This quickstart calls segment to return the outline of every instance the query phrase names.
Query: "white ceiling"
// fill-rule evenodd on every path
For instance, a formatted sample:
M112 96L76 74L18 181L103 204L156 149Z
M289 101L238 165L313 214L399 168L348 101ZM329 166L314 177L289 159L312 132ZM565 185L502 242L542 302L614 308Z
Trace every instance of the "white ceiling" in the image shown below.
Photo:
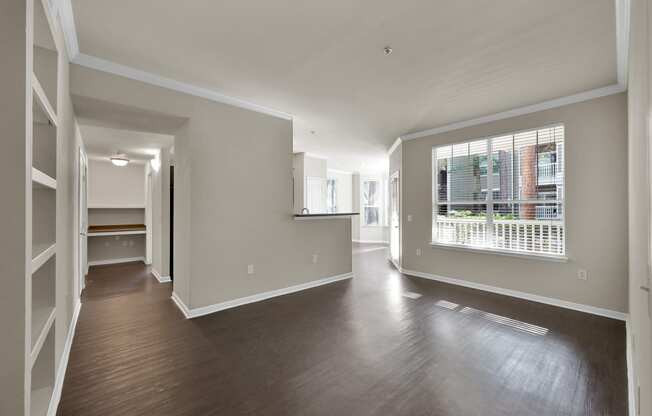
M87 153L90 157L101 158L108 158L112 155L118 152L126 154L131 161L147 161L152 159L162 148L171 148L174 143L174 137L169 135L118 129L80 124L81 133Z
M329 158L330 166L346 170L377 171L387 166L386 150L401 135L552 99L616 83L616 32L614 0L334 0L315 2L296 0L197 0L186 2L175 0L72 0L81 53L97 57L217 91L293 115L295 128L295 149ZM383 54L385 44L394 48L390 57Z

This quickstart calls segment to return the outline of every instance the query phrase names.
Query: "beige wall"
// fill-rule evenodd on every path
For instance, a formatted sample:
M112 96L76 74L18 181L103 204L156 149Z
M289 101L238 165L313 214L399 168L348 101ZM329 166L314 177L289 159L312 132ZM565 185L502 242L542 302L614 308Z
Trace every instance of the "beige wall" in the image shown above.
M174 290L189 307L195 308L349 272L351 268L350 220L295 221L292 217L292 122L183 94L100 72L75 66L73 70L73 91L80 95L158 112L187 118L188 122L175 133L175 236ZM255 264L255 275L247 275L247 264ZM319 262L312 265L312 256L319 253Z
M629 109L629 166L629 284L630 342L633 342L632 350L633 356L632 368L634 380L633 392L640 386L640 414L644 416L652 416L652 354L651 325L649 311L650 294L640 289L641 286L649 286L648 273L648 264L651 264L649 240L650 230L650 169L648 156L652 148L650 144L650 97L652 85L650 81L652 65L650 65L652 40L652 33L648 28L652 19L652 6L648 0L633 0L631 4L631 21L628 101Z
M57 182L57 252L56 256L57 270L57 295L56 303L57 307L56 330L56 364L60 362L73 315L75 305L80 301L74 285L75 270L74 253L75 241L77 234L73 232L77 221L75 217L76 189L75 167L78 162L78 138L76 132L73 106L70 95L68 58L63 47L59 54L60 66L59 82L60 100L58 105L59 127L57 131L58 143ZM61 45L64 45L62 33L58 32L57 36Z
M88 261L90 265L97 264L107 261L122 259L133 259L145 257L145 234L137 235L109 236L94 236L88 238Z
M3 56L12 58L4 60L0 68L0 122L3 132L2 142L3 146L0 155L0 183L5 197L0 209L0 222L3 231L2 246L0 253L0 267L2 279L2 290L0 290L0 331L3 335L0 346L0 415L21 415L23 411L23 391L25 371L25 326L20 324L25 321L26 237L26 213L25 206L27 183L26 156L26 97L25 90L27 69L26 65L25 32L26 1L5 1L0 4L0 52Z
M312 177L327 178L327 159L317 158L304 154L304 177Z
M163 277L169 276L170 272L169 267L170 245L169 247L170 225L170 149L162 149L160 156L161 164L160 168L158 172L151 169L152 177L152 229L150 230L152 235L152 267Z
M405 269L423 272L485 284L622 312L627 312L627 111L625 94L616 95L404 142L402 146L403 204L403 265ZM431 151L433 146L548 125L554 123L564 123L566 136L566 214L568 263L558 263L534 259L527 259L431 247L432 184ZM577 280L577 272L580 268L588 270L589 281ZM407 223L407 215L412 215L413 221ZM416 249L421 249L422 255L416 256Z
M88 165L88 201L89 207L98 206L117 206L121 207L126 206L145 206L145 166L141 163L131 163L127 166L121 167L114 166L110 161L106 160L90 159Z
M360 218L362 214L361 210L360 195L360 174L356 173L352 175L352 208L353 212L359 213L360 215L352 217L351 222L352 232L351 236L353 241L360 240Z

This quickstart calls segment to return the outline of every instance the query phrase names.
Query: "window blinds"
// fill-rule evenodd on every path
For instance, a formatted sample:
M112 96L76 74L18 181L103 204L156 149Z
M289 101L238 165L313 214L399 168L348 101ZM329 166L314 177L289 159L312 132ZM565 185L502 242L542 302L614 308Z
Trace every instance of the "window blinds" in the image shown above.
M565 254L564 197L564 125L554 126L518 132L485 139L433 147L433 242L442 244L457 245L498 250L560 256Z

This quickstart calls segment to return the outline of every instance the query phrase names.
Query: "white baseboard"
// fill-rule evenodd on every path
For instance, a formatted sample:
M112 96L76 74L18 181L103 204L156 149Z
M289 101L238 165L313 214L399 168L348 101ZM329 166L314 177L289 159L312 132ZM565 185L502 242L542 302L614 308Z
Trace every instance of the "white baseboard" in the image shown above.
M388 241L378 240L357 240L355 239L351 241L355 243L368 244L382 244L389 245L389 243Z
M402 271L402 269L400 265L393 259L390 257L388 260L391 262L398 271Z
M468 281L460 279L441 276L423 272L401 269L402 273L409 275L442 282L475 289L504 295L536 302L587 313L623 321L626 321L627 317L626 313L611 310L562 300L498 287Z
M152 266L151 270L151 274L152 273L159 283L164 283L171 282L171 280L170 276L161 276L159 272L154 268Z
M89 261L88 264L89 266L106 265L123 263L134 262L142 261L144 263L146 258L142 257L131 257L129 258L122 258L103 260Z
M324 285L352 278L354 273L346 273L309 282L280 289L261 293L254 295L206 306L192 309L185 304L175 292L172 293L172 299L182 312L187 319L191 319L223 310L261 301L280 296Z
M629 317L626 321L626 353L627 371L628 395L629 415L636 415L636 386L634 369L633 344L632 342L631 321Z
M176 305L187 319L191 319L193 317L191 311L183 301L177 294L177 293L173 291L171 297L171 298Z
M64 347L62 355L57 371L50 404L47 412L47 416L55 416L57 412L58 406L61 398L62 390L70 354L71 348L73 341L77 323L79 316L82 304L78 301L75 307L70 325Z

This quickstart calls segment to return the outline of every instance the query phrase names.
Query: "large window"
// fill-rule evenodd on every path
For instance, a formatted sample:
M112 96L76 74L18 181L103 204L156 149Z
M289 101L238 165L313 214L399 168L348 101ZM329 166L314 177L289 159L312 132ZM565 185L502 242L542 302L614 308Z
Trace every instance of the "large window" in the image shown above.
M326 192L326 208L328 213L338 213L337 198L337 180L333 178L327 179Z
M375 226L380 225L380 182L377 180L365 180L363 183L363 225L370 226Z
M433 204L432 233L433 243L510 252L555 256L565 256L564 195L564 125L554 126L450 145L433 147Z

